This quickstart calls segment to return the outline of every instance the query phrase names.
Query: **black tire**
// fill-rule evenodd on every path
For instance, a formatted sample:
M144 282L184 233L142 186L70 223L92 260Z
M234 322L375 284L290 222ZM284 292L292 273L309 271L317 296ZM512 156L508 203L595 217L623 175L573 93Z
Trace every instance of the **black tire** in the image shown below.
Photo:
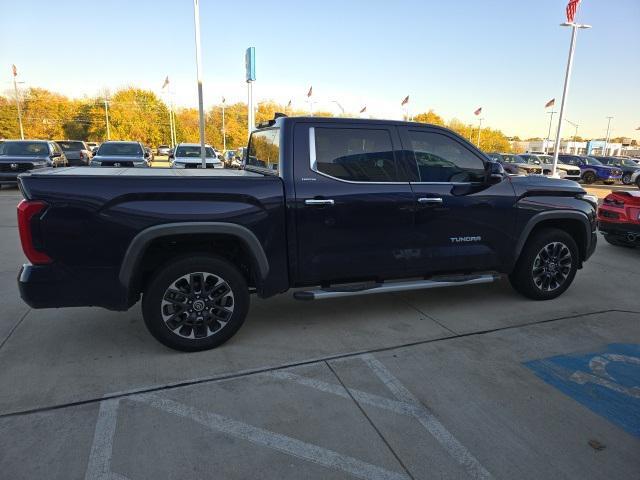
M632 183L631 176L632 178L632 174L630 173L625 173L622 177L622 179L621 180L624 185L629 185Z
M203 254L175 259L156 271L144 292L142 303L143 317L148 330L155 338L168 347L182 351L199 351L214 348L229 340L241 327L248 312L250 300L247 282L238 269L225 259Z
M611 185L615 184L615 181L603 181L603 184L607 185Z
M520 255L513 272L509 275L510 282L516 291L529 298L536 300L549 300L560 296L571 284L575 276L579 259L579 251L573 238L566 231L550 228L536 231L527 241ZM544 260L545 251L549 260ZM569 257L569 263L567 263L567 253Z
M621 238L609 235L603 235L606 242L612 245L617 246L629 248L634 248L635 246L634 244L628 241L623 238Z
M597 179L595 173L591 171L588 171L583 174L583 180L586 184L590 184L594 183Z

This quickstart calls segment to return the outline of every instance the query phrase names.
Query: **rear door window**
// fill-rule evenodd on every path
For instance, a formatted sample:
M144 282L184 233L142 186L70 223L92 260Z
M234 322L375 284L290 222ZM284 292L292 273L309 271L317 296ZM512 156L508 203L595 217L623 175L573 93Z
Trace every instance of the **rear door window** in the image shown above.
M311 147L312 169L319 173L341 180L361 182L396 182L400 181L397 162L393 148L391 133L387 129L315 127L311 131L313 141Z
M279 172L280 153L279 140L280 136L280 132L279 128L272 128L253 132L250 140L246 162L246 167L252 167L273 172Z

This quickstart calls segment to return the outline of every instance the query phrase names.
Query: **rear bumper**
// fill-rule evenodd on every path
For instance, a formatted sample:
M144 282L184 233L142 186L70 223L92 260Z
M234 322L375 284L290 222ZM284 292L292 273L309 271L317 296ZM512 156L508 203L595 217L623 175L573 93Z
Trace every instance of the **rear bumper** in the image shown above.
M118 281L117 272L112 269L95 268L83 270L80 274L57 264L43 265L24 264L18 275L18 285L21 298L31 307L36 309L81 306L98 306L113 310L126 310L138 300L134 299L127 298L127 293Z

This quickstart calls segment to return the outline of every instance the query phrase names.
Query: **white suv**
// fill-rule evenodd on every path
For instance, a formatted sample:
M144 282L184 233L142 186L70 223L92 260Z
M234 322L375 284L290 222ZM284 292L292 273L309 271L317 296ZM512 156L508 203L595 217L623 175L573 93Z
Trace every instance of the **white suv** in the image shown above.
M200 144L190 143L181 143L176 146L174 151L170 156L171 168L201 168L202 161L201 158L201 149ZM213 148L209 145L205 145L206 159L206 168L223 168L224 166L217 156Z

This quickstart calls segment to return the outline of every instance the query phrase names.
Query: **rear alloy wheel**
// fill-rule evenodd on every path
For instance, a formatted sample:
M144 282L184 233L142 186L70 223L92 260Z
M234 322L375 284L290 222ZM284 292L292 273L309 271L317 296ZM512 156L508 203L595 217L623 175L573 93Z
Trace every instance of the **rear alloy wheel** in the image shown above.
M150 332L162 343L174 349L185 351L195 351L213 348L223 343L234 335L243 323L247 313L249 304L248 288L245 279L235 266L225 260L209 256L198 256L175 260L164 267L155 275L144 294L143 301L143 312L145 323Z
M632 174L630 173L625 173L622 177L622 179L621 180L624 185L630 185L632 182Z
M555 298L562 294L571 284L575 276L579 259L577 246L572 237L566 231L555 229L545 229L540 231L527 241L515 268L509 277L513 286L517 291L530 298L538 300L546 300Z
M583 181L588 184L590 184L594 183L597 179L595 173L590 171L588 171L584 173L583 177Z

